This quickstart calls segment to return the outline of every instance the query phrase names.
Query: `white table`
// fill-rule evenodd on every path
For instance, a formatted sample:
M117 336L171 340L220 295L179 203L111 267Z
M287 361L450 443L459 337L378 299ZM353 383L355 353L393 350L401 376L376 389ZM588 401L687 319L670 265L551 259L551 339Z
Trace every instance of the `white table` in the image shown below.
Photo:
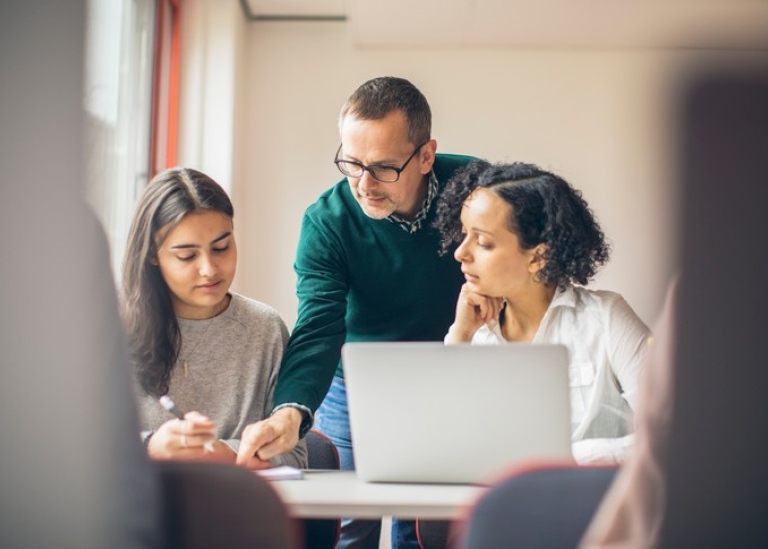
M451 519L473 504L486 488L481 486L395 483L371 483L360 481L353 471L313 471L306 471L305 479L270 481L287 506L292 516L303 518L336 518L340 517L363 518L380 518L384 516L394 516L400 518Z

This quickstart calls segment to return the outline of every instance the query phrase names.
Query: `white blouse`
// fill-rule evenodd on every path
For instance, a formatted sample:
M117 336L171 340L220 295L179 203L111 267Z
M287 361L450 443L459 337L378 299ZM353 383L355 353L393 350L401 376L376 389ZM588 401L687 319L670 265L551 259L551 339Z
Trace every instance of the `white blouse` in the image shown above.
M624 461L630 452L633 441L633 411L636 401L642 360L650 339L650 331L621 296L614 292L590 290L570 284L557 291L545 314L533 339L533 343L557 343L565 345L569 351L569 363L573 454L578 463L599 462L619 463ZM498 325L482 326L473 336L472 344L498 344L506 342Z

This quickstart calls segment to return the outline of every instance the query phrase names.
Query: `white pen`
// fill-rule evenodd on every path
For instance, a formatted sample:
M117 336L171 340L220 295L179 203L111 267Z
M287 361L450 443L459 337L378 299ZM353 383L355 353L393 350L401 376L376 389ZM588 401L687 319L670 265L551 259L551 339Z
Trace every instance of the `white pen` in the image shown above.
M176 417L181 420L185 420L185 414L181 412L170 397L166 395L160 397L159 401L161 405L164 408ZM213 441L207 441L203 446L207 451L212 452L214 451Z

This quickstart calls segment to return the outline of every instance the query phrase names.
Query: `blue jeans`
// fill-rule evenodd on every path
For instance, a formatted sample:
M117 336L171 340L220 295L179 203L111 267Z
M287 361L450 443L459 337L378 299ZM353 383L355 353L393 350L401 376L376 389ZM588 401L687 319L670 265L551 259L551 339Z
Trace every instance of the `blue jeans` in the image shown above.
M338 377L334 377L331 387L317 413L315 427L329 437L338 448L341 470L354 470L355 468L348 414L345 380ZM343 518L341 522L341 534L337 549L353 548L363 548L378 549L381 525L380 521L349 519ZM415 521L405 521L393 519L391 536L393 549L418 549L415 526Z

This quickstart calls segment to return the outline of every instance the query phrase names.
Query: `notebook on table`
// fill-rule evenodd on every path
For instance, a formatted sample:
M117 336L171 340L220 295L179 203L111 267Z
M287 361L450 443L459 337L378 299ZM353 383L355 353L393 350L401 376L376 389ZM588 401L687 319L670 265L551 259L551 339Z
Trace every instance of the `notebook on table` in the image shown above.
M497 345L447 345L435 342L386 342L382 343L347 343L342 349L342 361L347 388L350 424L357 475L363 481L442 483L488 483L505 468L521 461L536 460L571 459L568 351L563 345L520 343Z

